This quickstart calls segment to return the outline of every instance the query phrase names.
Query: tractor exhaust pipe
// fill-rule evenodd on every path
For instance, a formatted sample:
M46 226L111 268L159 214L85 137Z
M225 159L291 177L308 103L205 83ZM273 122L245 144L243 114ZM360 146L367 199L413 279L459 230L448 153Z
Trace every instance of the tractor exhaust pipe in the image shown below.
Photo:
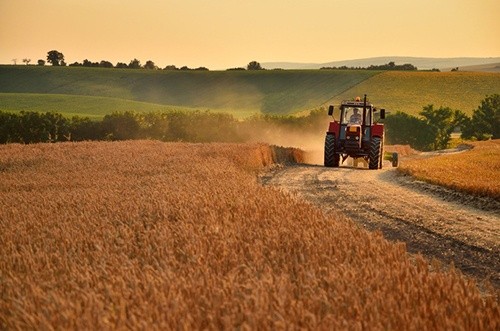
M363 112L365 115L366 111L367 97L367 96L368 95L364 94L364 99Z
M367 96L368 95L364 94L363 112L363 117L362 121L363 125L370 125L369 123L365 123L365 119L367 118L366 115L366 108L367 100Z

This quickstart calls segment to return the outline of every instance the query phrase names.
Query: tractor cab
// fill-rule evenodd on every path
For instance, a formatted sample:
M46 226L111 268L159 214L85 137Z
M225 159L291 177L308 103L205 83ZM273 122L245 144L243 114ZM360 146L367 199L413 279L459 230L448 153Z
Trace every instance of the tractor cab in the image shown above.
M339 166L341 159L342 163L349 157L355 159L362 158L368 163L370 169L379 169L382 165L382 156L384 128L382 124L374 123L374 115L378 110L370 103L368 103L365 95L363 102L359 97L354 100L342 101L340 108L340 119L335 119L330 123L325 142L325 166L334 167ZM383 119L385 116L385 110L381 108L379 117ZM333 117L334 107L330 105L328 113Z

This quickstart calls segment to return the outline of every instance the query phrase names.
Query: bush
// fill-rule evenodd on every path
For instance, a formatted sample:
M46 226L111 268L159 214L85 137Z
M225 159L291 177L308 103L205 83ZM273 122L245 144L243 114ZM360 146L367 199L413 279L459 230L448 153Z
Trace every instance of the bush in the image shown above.
M491 138L496 139L500 138L500 94L496 94L489 96L481 101L481 105L474 111L472 117L463 128L462 138L467 139L487 140Z
M426 124L424 120L418 118L402 112L397 112L396 114L387 116L384 122L386 126L386 143L388 144L409 145L414 148L420 150L431 150L435 138L435 134L432 128Z

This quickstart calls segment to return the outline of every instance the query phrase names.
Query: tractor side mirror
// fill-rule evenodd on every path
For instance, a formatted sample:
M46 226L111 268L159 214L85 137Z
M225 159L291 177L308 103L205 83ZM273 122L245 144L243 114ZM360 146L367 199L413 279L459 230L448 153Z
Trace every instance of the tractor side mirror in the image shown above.
M380 117L381 119L385 119L385 109L380 109Z
M331 116L333 115L334 110L334 106L332 105L330 105L328 109L328 115Z

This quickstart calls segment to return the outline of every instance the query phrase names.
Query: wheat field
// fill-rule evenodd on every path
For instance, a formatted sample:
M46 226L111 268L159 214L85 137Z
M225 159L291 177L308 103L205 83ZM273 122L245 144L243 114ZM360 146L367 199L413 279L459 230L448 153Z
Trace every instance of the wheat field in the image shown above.
M500 201L500 139L495 140L474 142L467 143L471 148L460 153L446 154L438 154L431 157L424 156L402 161L399 170L404 173L414 176L418 179L457 190L482 196L488 196Z
M147 329L206 330L241 329L415 330L436 329L475 330L499 330L498 294L480 292L474 283L453 270L443 271L434 263L407 254L404 244L389 243L379 234L370 234L349 220L328 215L295 196L259 184L256 173L282 157L300 157L298 152L277 154L270 146L253 144L196 144L129 141L125 142L96 142L0 146L0 329Z

